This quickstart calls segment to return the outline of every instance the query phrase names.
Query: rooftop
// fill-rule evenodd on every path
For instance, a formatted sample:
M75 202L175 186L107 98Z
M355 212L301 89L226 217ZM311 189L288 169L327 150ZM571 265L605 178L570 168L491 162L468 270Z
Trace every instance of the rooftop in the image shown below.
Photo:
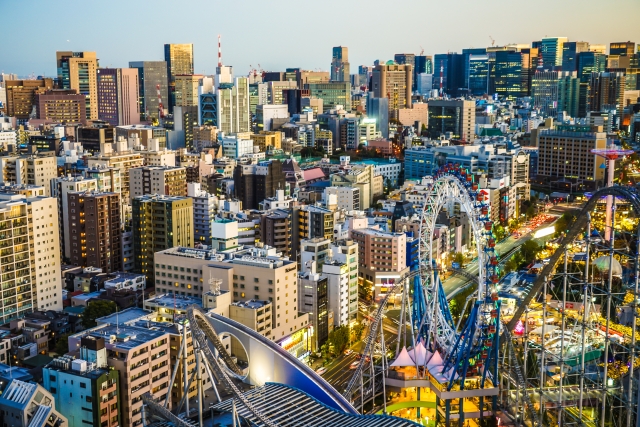
M202 301L201 298L193 297L171 294L159 294L154 297L149 299L145 301L145 307L149 308L152 307L166 307L175 309L180 310L184 310L191 305L201 305Z
M109 324L82 332L76 336L80 337L89 336L101 337L105 338L105 346L109 349L115 348L128 350L158 339L163 336L166 332L162 330L156 330L143 327L132 326L121 324Z
M264 301L252 299L253 300L245 301L241 301L233 303L231 305L244 308L257 309L259 309L271 304L269 301Z

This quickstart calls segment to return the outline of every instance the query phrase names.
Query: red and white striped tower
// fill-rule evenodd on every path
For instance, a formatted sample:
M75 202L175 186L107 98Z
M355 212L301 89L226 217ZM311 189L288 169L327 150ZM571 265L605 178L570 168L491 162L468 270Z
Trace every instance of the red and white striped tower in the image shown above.
M219 33L218 38L218 67L221 68L222 66L222 62L221 43L221 36Z

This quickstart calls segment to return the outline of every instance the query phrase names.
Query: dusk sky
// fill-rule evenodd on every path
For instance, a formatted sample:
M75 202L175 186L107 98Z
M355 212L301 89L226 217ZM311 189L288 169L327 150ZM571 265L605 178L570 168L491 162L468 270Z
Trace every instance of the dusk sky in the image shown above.
M233 66L235 75L247 75L250 64L268 70L283 70L287 67L329 70L332 46L348 46L352 73L362 64L372 64L375 59L388 60L396 53L420 53L421 45L427 55L473 47L491 46L490 36L500 45L511 43L528 43L546 36L567 36L569 40L603 44L615 41L640 41L640 0L392 0L325 0L321 1L259 0L112 0L99 2L83 0L0 0L2 39L0 46L0 70L25 76L31 74L55 76L55 54L57 50L96 51L102 67L126 67L131 60L163 60L163 43L194 43L196 73L214 73L217 54L217 35L222 34L223 63Z

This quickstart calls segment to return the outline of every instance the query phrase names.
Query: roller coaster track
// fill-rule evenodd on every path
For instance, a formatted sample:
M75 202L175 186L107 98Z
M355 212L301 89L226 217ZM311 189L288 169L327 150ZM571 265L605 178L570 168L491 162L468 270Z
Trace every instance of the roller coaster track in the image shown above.
M197 427L197 425L189 420L179 417L174 414L162 405L155 400L150 393L146 393L141 396L142 401L150 411L171 422L177 427Z
M606 196L622 197L630 202L636 212L640 213L640 195L637 187L612 186L603 188L593 193L591 197L580 212L559 246L549 260L549 262L542 270L534 281L530 290L522 300L509 323L507 325L507 329L512 331L515 327L533 298L539 293L548 277L552 274L565 251L566 246L574 241L580 232L586 227L588 220L588 214L594 209L601 197Z
M277 427L255 407L236 386L228 375L224 365L221 364L219 359L213 353L209 345L209 341L213 344L222 359L226 363L224 355L228 355L223 347L217 334L207 319L205 312L197 306L193 305L187 309L187 316L190 323L192 334L192 338L197 341L204 355L219 383L232 392L249 411L266 426L273 427ZM227 358L232 364L226 366L228 369L237 374L240 370L230 357ZM218 350L219 346L222 351Z

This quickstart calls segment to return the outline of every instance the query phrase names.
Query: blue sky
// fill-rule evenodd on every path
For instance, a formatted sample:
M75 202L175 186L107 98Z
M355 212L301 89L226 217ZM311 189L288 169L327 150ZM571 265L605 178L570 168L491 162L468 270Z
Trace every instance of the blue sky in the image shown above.
M97 51L101 66L125 67L133 60L163 60L163 43L194 43L196 73L213 73L217 60L217 34L222 35L224 65L233 65L236 75L247 74L250 65L260 64L264 70L283 70L287 67L328 70L331 58L331 46L348 46L352 71L360 64L370 64L376 59L390 60L394 53L419 53L422 45L426 55L489 45L491 35L498 45L510 43L528 43L546 36L567 36L570 40L604 44L614 41L640 41L640 0L336 0L101 0L0 0L1 20L0 71L51 76L55 74L55 50Z

